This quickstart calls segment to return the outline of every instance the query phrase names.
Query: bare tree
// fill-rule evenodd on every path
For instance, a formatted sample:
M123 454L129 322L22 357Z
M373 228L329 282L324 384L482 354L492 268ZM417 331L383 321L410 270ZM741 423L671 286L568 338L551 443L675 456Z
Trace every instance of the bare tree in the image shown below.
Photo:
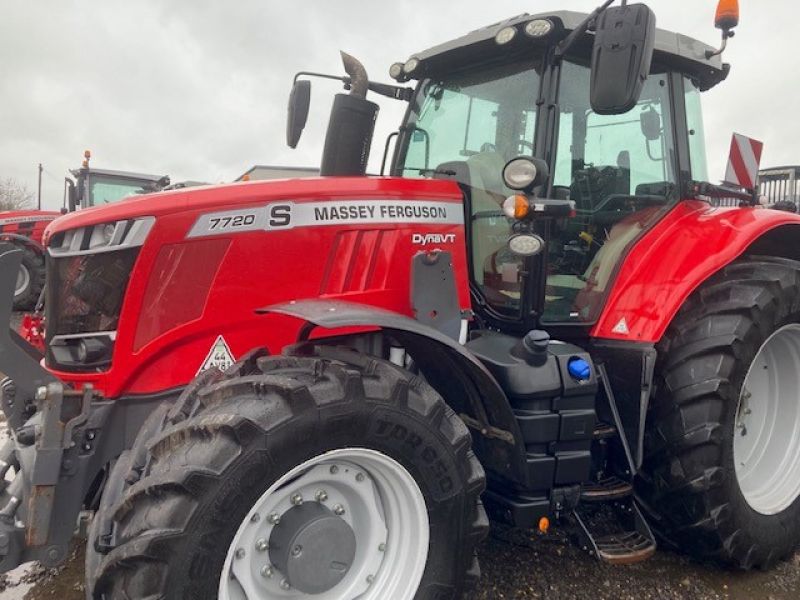
M15 179L11 178L0 179L0 210L15 210L28 209L33 207L34 195L26 186Z

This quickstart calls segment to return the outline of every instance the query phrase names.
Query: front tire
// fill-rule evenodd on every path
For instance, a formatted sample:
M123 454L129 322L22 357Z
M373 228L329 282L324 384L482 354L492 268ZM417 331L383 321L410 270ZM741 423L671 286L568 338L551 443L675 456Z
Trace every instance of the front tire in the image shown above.
M483 470L472 452L469 431L428 384L389 363L348 351L321 347L311 356L264 357L253 353L223 375L206 373L186 390L166 420L165 428L148 442L148 457L142 471L127 474L128 487L113 508L114 546L98 567L95 598L172 598L248 600L289 597L350 598L354 590L365 598L456 598L478 574L474 548L489 528L479 497L485 486ZM339 575L331 575L327 566L308 575L309 567L291 569L290 561L306 557L313 564L335 565Z
M737 261L710 279L687 302L673 322L659 348L655 398L649 413L645 441L645 458L638 493L649 510L660 535L674 547L702 559L710 559L740 568L767 567L786 556L800 543L800 263L784 259L751 257Z

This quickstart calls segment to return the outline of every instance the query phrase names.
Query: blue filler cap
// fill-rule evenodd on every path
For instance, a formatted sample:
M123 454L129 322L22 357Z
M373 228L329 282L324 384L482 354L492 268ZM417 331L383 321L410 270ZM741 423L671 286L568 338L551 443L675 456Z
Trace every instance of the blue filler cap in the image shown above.
M575 379L579 381L588 381L591 377L591 366L585 359L574 357L568 361L568 370L570 375Z

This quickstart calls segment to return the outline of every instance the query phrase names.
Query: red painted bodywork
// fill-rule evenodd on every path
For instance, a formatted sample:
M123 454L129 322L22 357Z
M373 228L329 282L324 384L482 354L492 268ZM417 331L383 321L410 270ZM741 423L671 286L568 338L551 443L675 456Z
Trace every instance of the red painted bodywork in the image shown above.
M160 193L66 215L47 228L45 242L58 231L143 216L156 216L156 222L138 256L128 287L119 322L112 366L106 372L81 374L56 372L61 379L74 384L91 383L109 397L158 392L186 384L195 376L219 334L224 336L235 357L264 344L274 353L295 340L300 323L287 317L255 314L258 308L295 299L316 298L347 300L377 306L411 316L410 293L410 268L414 254L438 249L452 253L460 306L469 309L466 248L463 224L349 224L293 228L283 231L261 231L192 238L185 238L199 216L210 212L262 206L273 202L290 200L295 203L347 199L431 200L462 205L462 194L455 184L443 181L382 178L328 178L243 183ZM413 233L442 234L442 243L424 247L411 243Z
M61 213L53 211L21 210L19 211L0 211L0 240L2 240L4 234L12 234L26 237L41 245L44 232L46 228L50 223L61 215Z
M39 352L44 353L45 349L45 341L44 336L45 326L43 316L39 314L24 314L22 318L18 332L22 338L36 348Z
M660 340L678 310L693 291L710 276L743 254L751 244L768 231L784 225L800 225L800 215L758 208L714 208L703 202L695 201L682 201L635 244L624 259L602 313L591 333L592 337L639 342L656 342ZM612 331L625 318L629 334L623 334Z
M463 201L459 187L446 181L387 178L327 178L244 183L161 193L64 216L47 228L45 242L57 231L144 216L156 216L155 224L137 259L122 308L111 369L104 372L82 374L55 372L62 379L73 384L92 383L108 397L158 392L184 385L195 376L219 334L224 336L235 357L264 344L274 353L295 340L300 323L287 317L255 314L257 308L297 299L315 298L347 300L377 306L413 317L410 300L410 264L415 253L437 249L451 252L461 309L470 307L464 225L396 225L350 224L293 228L281 231L259 231L186 239L199 216L210 212L260 206L286 200L301 203L328 200L388 199L445 201L460 205ZM780 225L800 224L800 215L760 209L716 209L697 201L680 202L636 242L622 262L599 319L590 334L596 338L656 343L683 302L705 279L743 253L759 236ZM435 247L422 247L411 242L413 233L446 234ZM623 317L628 325L628 334L612 331Z

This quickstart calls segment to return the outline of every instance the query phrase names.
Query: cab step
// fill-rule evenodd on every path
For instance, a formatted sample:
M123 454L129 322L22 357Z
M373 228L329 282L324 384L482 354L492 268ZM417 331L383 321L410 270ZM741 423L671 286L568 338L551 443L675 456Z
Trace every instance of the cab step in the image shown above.
M655 553L657 546L654 536L632 496L620 502L615 502L613 512L617 514L609 519L606 514L596 514L592 515L582 514L580 507L572 513L578 527L577 533L580 546L586 551L600 560L615 565L628 565L642 562L652 557ZM619 529L615 530L614 525L620 525Z
M581 491L581 500L585 502L603 502L622 499L631 496L633 492L633 487L631 483L623 480L615 476L609 476L598 481L585 484L583 484Z
M608 439L617 436L617 430L615 426L608 423L602 422L598 422L595 427L593 437L596 440Z

